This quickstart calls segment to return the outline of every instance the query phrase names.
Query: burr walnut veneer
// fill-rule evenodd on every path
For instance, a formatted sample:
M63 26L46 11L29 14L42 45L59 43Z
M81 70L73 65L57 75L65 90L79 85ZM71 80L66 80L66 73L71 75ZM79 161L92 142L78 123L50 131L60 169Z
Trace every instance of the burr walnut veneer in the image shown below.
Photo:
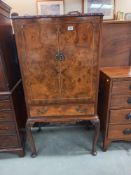
M19 58L25 93L28 113L27 130L28 137L31 144L32 154L36 156L36 150L31 131L31 126L33 126L35 122L59 122L57 123L66 122L74 122L84 120L91 120L95 127L96 132L93 146L92 153L96 155L96 144L99 133L99 119L97 115L97 93L99 77L99 61L100 39L102 19L102 14L91 14L93 15L51 16L18 17L14 18L13 21Z
M112 141L120 140L131 141L131 67L129 66L127 67L123 67L105 68L101 69L100 76L100 87L99 94L98 113L100 117L101 127L101 129L104 137L104 141L103 148L106 151L109 145Z
M24 98L20 76L19 68L15 50L15 42L14 42L12 30L10 18L10 7L1 1L0 2L0 152L12 152L16 153L20 156L24 156L23 143L23 128L25 127L26 121L26 112L24 104Z

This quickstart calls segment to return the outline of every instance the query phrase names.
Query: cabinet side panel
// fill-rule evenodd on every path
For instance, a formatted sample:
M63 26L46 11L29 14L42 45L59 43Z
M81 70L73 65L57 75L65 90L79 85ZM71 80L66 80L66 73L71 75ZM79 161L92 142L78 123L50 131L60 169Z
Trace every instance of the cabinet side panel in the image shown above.
M105 137L107 133L108 123L109 111L110 91L110 79L108 79L101 71L100 74L100 80L99 87L98 102L98 114L100 118L101 130L104 135Z

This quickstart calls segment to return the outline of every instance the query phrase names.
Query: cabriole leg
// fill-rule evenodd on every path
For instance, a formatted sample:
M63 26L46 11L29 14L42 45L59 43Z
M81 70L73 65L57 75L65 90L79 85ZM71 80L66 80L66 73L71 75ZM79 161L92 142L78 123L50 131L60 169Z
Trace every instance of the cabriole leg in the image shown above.
M31 157L36 157L37 155L37 153L35 145L34 140L32 135L31 126L28 122L26 126L27 139L30 145L31 149L32 152Z
M100 130L100 121L98 117L96 120L93 120L91 121L95 128L95 133L93 141L92 150L92 155L96 156L97 154L97 144L99 136Z

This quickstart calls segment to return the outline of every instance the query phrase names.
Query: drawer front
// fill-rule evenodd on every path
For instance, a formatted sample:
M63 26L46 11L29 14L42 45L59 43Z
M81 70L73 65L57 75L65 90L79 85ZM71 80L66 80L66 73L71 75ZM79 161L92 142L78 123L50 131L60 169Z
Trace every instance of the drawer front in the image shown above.
M40 117L44 116L48 117L49 116L72 116L76 115L74 116L85 115L94 115L94 104L82 104L78 105L79 104L75 105L61 105L39 106L31 107L30 112L30 116L33 117L42 116Z
M14 113L10 111L2 111L4 112L0 111L0 121L14 121Z
M14 123L2 122L0 124L0 134L16 134L16 127Z
M112 108L131 108L131 95L115 95L111 97L111 105L110 103L111 107Z
M0 102L0 111L3 110L11 110L12 108L11 109L11 104L9 100L3 100L1 101Z
M112 94L124 94L122 95L127 94L131 94L131 80L129 81L123 81L113 82L112 90Z
M127 139L131 140L131 124L127 124L129 125L109 125L108 136L109 139Z
M20 146L18 140L17 136L15 135L9 136L11 135L7 135L1 136L0 134L0 149L5 148L10 148L19 147Z
M124 109L120 110L111 110L110 113L110 123L119 124L123 124L123 123L127 124L131 123L131 109Z

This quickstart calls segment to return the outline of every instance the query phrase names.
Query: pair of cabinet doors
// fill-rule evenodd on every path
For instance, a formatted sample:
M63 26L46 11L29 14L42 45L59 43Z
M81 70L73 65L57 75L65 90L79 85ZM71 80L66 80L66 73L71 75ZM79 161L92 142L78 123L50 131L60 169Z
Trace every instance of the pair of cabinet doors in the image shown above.
M98 81L99 46L100 40L101 18L92 16L85 16L83 17L63 17L33 18L17 18L13 20L17 44L18 49L20 66L21 68L25 92L27 103L31 105L40 104L51 103L60 102L58 103L71 102L80 102L85 101L90 103L94 103L97 97Z

